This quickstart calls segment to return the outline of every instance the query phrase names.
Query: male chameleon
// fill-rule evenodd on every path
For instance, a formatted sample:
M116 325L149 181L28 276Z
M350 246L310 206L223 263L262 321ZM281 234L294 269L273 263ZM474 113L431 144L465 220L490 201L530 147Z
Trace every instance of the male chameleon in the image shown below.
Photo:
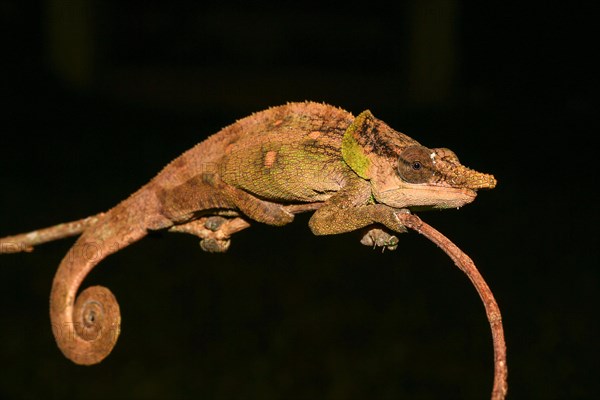
M80 285L88 273L105 257L157 230L169 230L194 234L203 239L200 246L206 251L226 251L231 234L247 227L250 220L280 227L292 222L295 212L316 210L308 223L315 235L337 234L366 228L362 243L394 249L398 239L388 231L400 233L406 230L396 215L407 210L457 208L473 201L477 190L494 188L497 182L492 175L476 172L461 165L453 152L444 148L427 148L406 135L396 131L366 110L356 117L340 108L312 102L303 102L274 107L241 119L200 143L174 160L146 185L106 213L32 233L0 239L0 253L30 250L32 245L57 238L45 233L57 228L71 235L82 233L60 265L54 278L50 300L50 315L56 341L63 354L77 364L90 365L102 361L114 348L120 329L120 313L118 304L110 291L102 286L89 287L77 296ZM26 245L14 245L23 238Z

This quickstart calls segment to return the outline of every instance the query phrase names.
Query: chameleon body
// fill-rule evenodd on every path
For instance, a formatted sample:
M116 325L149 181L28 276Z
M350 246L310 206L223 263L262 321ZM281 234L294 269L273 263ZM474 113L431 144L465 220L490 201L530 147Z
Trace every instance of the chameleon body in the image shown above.
M402 209L455 208L474 201L478 189L494 188L496 182L493 176L465 168L450 149L428 149L410 137L394 130L366 110L355 118L351 113L329 105L305 102L274 107L237 121L184 153L165 167L155 178L114 208L89 220L81 229L82 234L62 261L54 278L50 302L52 327L59 347L66 356L77 364L97 364L110 353L118 337L120 320L118 304L109 290L99 286L88 288L77 296L80 285L86 276L103 258L144 237L149 231L166 229L194 234L202 238L201 246L208 251L225 251L229 244L229 234L247 227L249 220L279 226L291 223L297 210L316 210L308 223L315 235L337 234L367 228L363 243L393 249L397 240L391 233L405 231L397 216Z

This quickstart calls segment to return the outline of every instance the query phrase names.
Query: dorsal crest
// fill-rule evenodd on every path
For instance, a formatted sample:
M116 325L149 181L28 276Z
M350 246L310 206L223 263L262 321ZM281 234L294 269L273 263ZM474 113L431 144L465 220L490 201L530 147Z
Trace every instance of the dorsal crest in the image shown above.
M408 146L418 144L415 140L401 133L394 130L380 120L374 117L370 110L365 110L356 117L346 131L343 138L342 145L342 155L345 162L363 179L369 179L372 175L373 164L376 158L384 158L394 162L397 158L402 150Z

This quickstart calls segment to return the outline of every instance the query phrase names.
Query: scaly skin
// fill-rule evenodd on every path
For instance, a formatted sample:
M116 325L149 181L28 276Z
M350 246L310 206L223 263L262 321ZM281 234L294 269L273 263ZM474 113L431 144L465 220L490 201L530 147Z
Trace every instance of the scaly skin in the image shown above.
M404 209L459 207L474 200L478 189L494 188L496 182L493 176L470 170L459 163L454 153L447 149L428 149L409 137L392 129L367 111L356 117L341 109L328 105L306 102L271 108L238 121L190 149L165 167L155 178L127 199L109 211L68 227L80 228L83 233L62 261L54 278L50 302L52 326L59 347L66 357L79 364L88 365L98 363L108 355L116 343L120 328L119 306L109 289L97 286L87 289L77 296L80 285L91 270L105 257L144 237L148 231L163 229L194 234L203 239L203 249L210 251L226 251L231 234L247 227L249 220L279 226L292 222L295 212L316 210L309 222L312 233L319 235L334 234L366 228L363 244L394 248L398 240L387 231L400 232L405 230L397 215ZM10 245L5 237L0 242L8 252L30 249L33 244ZM26 238L27 234L12 237Z

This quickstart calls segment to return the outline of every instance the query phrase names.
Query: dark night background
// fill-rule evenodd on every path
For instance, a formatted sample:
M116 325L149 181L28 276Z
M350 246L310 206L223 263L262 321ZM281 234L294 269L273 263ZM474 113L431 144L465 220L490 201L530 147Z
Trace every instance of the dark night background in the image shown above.
M596 51L591 11L575 4L560 8L551 2L492 3L440 0L332 6L296 2L267 7L223 2L219 5L194 2L47 1L43 2L0 1L1 34L0 237L72 220L108 209L144 184L169 161L217 130L252 112L290 101L313 100L335 104L356 114L365 109L429 147L451 147L468 167L495 174L500 184L463 209L419 214L470 255L491 287L503 313L509 360L509 399L584 399L598 395L598 316L593 305L599 290L598 260L596 147L590 140L599 134L591 102L596 71L589 60ZM119 398L294 399L489 398L493 378L492 342L483 306L470 282L438 248L416 233L403 234L398 250L382 254L360 245L355 234L315 238L307 227L308 214L281 229L257 225L235 236L228 254L203 254L192 236L165 233L149 237L105 260L83 283L107 285L116 295L122 310L122 334L113 353L97 367L78 367L63 357L55 345L48 318L48 298L54 271L73 242L72 238L40 246L31 254L0 255L0 398Z

